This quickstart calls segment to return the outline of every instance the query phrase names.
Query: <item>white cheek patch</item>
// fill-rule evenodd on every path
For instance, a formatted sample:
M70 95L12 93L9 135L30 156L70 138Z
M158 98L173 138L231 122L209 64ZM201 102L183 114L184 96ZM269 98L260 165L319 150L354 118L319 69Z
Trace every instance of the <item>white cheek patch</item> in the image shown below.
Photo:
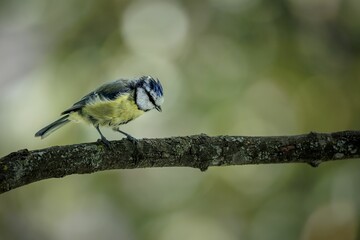
M143 110L150 110L156 107L154 105L150 100L148 95L143 88L138 88L137 91L136 102L140 109Z

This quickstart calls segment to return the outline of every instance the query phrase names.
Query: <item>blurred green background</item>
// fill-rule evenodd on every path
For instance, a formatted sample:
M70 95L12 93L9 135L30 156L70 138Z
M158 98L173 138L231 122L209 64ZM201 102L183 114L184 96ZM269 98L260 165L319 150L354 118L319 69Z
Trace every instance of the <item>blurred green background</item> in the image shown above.
M52 146L95 141L98 137L96 130L89 126L70 124L44 140L34 138L35 132L58 117L60 113L103 82L123 77L130 78L143 75L151 75L162 80L165 93L165 101L162 114L152 111L121 128L138 138L166 137L204 133L211 135L285 135L305 133L310 131L329 132L360 128L360 0L237 0L171 1L119 0L97 1L93 0L63 1L34 0L30 1L0 0L0 156L22 148L35 149ZM315 169L302 164L211 168L204 173L196 169L179 168L125 170L109 171L88 175L76 175L43 181L19 188L0 196L0 239L88 239L173 240L298 239L360 239L360 193L357 185L360 181L360 164L355 159L324 164ZM104 134L110 139L118 139L123 136L104 129Z

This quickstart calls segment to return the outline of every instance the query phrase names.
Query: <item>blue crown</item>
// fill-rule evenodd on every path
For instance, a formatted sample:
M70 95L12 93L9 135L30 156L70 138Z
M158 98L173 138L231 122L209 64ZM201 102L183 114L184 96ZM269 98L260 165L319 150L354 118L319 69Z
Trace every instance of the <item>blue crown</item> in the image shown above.
M161 84L159 80L160 79L156 79L156 80L150 76L144 76L140 78L140 81L143 86L150 91L151 90L158 96L160 97L163 96L163 89Z

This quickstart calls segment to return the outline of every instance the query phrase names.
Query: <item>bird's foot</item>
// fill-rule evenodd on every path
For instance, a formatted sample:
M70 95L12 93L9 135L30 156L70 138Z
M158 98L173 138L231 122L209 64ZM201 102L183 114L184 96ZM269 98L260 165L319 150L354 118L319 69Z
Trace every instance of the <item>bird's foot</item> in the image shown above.
M138 139L135 139L137 138L130 136L132 135L126 135L126 138L134 144L137 144L138 143Z
M121 129L116 128L112 129L114 130L121 133L126 136L126 138L134 144L137 144L138 143L138 139L137 139L129 134L125 132L120 130Z
M101 138L96 142L102 143L107 149L112 150L113 148L110 142L111 141L109 141L105 138Z

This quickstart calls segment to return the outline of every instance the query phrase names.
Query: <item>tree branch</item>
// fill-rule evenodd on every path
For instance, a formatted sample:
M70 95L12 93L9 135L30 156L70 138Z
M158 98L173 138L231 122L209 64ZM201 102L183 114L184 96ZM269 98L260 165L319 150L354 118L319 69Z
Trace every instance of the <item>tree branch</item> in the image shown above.
M0 159L0 193L37 181L49 178L58 178L73 174L81 174L113 169L125 169L159 167L193 167L204 171L210 166L221 166L255 164L282 163L297 163L301 162L316 166L325 161L360 158L360 131L346 131L328 134L322 133L310 133L305 135L289 136L265 137L223 136L211 137L204 135L199 135L158 139L142 139L136 145L125 139L112 142L113 149L109 150L100 143L88 143L64 146L56 146L44 149L30 151L26 149L14 152Z

